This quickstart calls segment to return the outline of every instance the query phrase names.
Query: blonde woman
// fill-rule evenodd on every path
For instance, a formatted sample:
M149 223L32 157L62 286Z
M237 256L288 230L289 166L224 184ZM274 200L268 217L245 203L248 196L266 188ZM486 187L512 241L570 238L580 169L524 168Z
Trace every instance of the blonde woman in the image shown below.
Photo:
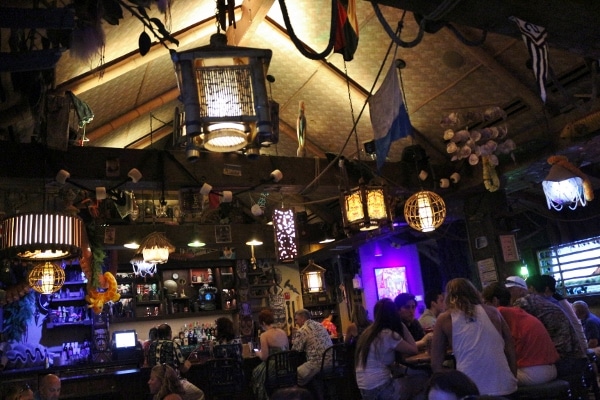
M512 394L517 390L516 365L516 357L514 343L508 325L495 307L484 304L479 292L471 282L463 278L456 278L448 282L446 286L446 311L439 315L434 328L431 353L432 367L434 372L444 371L443 364L447 350L451 347L456 361L456 369L464 373L475 382L482 395L502 396Z
M152 367L150 379L148 382L150 392L153 396L153 400L203 400L205 399L204 392L199 388L185 379L180 379L177 374L177 371L172 367L166 364L163 364Z

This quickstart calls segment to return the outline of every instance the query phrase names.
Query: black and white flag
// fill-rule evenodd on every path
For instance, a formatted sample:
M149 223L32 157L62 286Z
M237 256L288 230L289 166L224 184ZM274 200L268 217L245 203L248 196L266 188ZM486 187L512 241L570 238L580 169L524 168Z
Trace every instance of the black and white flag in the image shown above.
M522 35L522 37L528 49L528 51L532 60L533 72L538 84L540 91L540 96L545 104L546 98L545 82L548 74L548 50L546 42L547 33L545 28L522 20L513 16L509 19L516 23Z

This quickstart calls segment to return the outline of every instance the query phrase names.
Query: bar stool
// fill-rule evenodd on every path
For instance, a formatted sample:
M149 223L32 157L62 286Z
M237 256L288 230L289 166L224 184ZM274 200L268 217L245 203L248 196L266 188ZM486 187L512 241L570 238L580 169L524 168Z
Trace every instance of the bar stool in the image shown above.
M571 391L569 382L560 379L556 379L547 383L524 386L520 386L514 396L517 400L567 400L571 398Z

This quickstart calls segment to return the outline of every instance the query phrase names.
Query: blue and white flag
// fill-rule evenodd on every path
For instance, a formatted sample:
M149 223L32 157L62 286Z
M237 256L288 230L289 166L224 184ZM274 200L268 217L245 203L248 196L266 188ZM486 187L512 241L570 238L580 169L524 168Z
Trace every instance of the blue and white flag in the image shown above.
M380 169L384 163L390 148L392 142L405 137L412 136L412 128L406 108L403 99L403 95L400 87L396 63L392 62L389 70L379 89L369 100L370 117L373 130L375 143L377 168Z
M540 91L540 95L544 103L546 102L546 95L545 84L548 73L548 50L546 42L547 34L546 29L537 25L525 21L513 16L509 19L516 23L520 31L527 48L532 61L533 72L538 84Z

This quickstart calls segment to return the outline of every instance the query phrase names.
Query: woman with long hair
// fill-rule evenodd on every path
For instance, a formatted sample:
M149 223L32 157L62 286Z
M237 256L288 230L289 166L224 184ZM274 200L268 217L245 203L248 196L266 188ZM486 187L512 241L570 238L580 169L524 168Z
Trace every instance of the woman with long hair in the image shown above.
M148 384L150 392L153 396L152 400L183 400L184 390L176 370L167 364L163 364L161 365L157 365L152 368Z
M150 389L150 393L153 395L152 400L205 400L204 392L198 387L193 384L186 379L179 378L177 370L167 364L163 364L152 367L151 374L148 384Z
M367 327L371 325L372 321L368 319L368 313L366 309L361 305L355 305L352 311L351 318L350 317L351 323L347 328L344 338L344 342L347 344L356 344L358 338L364 331Z
M417 353L417 345L405 326L401 321L396 311L396 306L391 299L385 298L378 301L374 308L375 320L363 333L358 340L355 359L356 373L356 378L363 400L408 399L411 395L411 391L408 387L408 382L393 377L391 368L395 362L395 356L396 352L407 355L413 355Z
M289 341L286 332L274 325L275 321L273 312L269 309L262 309L258 316L258 321L260 326L263 331L260 337L260 349L256 354L263 362L258 365L252 372L251 384L256 400L264 400L268 398L264 388L264 384L266 377L266 361L270 355L282 351L288 350L289 346Z
M452 349L456 362L456 369L464 373L475 382L482 395L502 396L511 394L517 390L516 367L516 357L514 343L508 325L495 307L484 304L479 292L471 282L463 278L456 278L449 281L446 286L446 311L439 315L434 328L431 352L432 368L434 372L442 371L445 357L448 349Z

